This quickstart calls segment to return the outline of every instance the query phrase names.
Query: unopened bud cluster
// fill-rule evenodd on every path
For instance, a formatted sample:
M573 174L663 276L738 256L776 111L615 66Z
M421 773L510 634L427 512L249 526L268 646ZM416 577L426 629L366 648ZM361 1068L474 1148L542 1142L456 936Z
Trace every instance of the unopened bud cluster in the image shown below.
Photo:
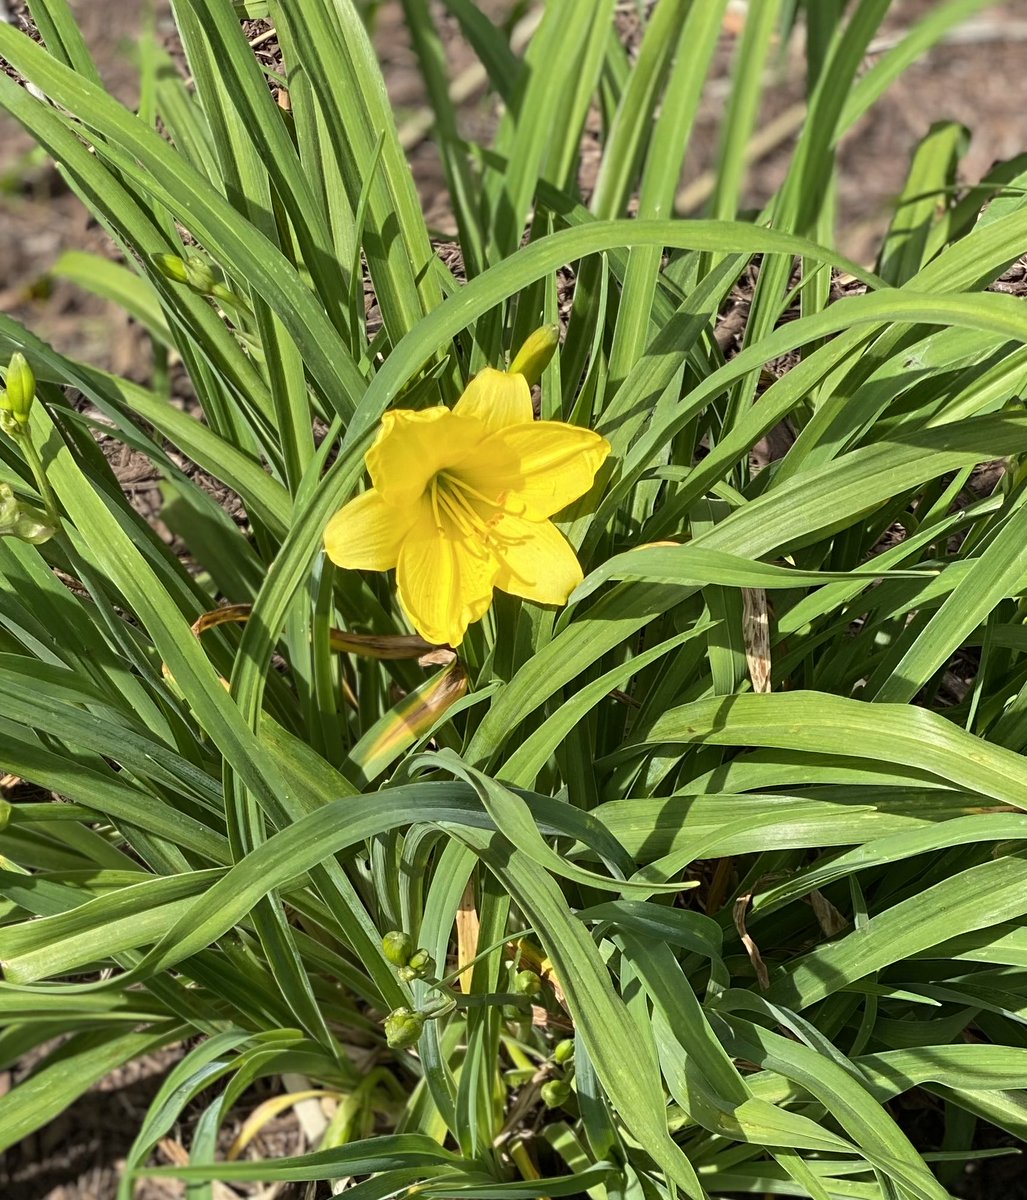
M0 390L0 429L19 445L46 505L45 512L18 499L9 485L0 483L0 537L13 537L32 544L45 543L59 531L60 523L55 501L41 461L32 439L30 416L36 393L36 380L32 369L22 352L14 352L3 375L3 386Z
M412 938L406 932L393 930L383 936L382 945L383 954L390 963L397 968L397 974L402 981L408 982L433 978L435 963L429 952L423 948L416 948Z
M418 980L434 980L435 962L427 950L416 946L411 936L404 931L394 930L385 934L382 939L382 952L387 961L396 968L399 979L406 983ZM387 1044L394 1049L403 1049L414 1045L419 1039L426 1021L432 1014L400 1005L385 1018L384 1025Z
M439 1000L417 1009L404 1005L394 1008L383 1021L387 1045L394 1050L409 1049L417 1044L428 1021L437 1019L463 1005L464 999L455 994L448 985L448 979L440 980L435 976L436 964L428 950L418 946L410 934L401 930L391 930L381 938L382 955L404 983L423 980L431 990L439 994ZM502 1006L503 1016L523 1026L529 1024L531 1007L543 1003L544 983L538 971L519 967L516 960L510 966L509 991L484 1000ZM543 1071L544 1082L539 1091L540 1100L549 1110L570 1105L574 1112L573 1088L575 1041L567 1037L556 1044ZM535 1075L535 1068L528 1066L528 1077Z
M245 302L235 293L218 280L210 264L200 255L192 254L185 257L169 253L157 253L151 260L164 277L174 283L185 285L196 294L212 298L221 304L245 309Z
M543 1084L540 1090L540 1097L546 1108L551 1109L562 1107L572 1098L571 1080L574 1072L573 1061L575 1046L574 1039L568 1038L560 1041L554 1048L552 1054L552 1062L557 1067L562 1068L562 1073Z

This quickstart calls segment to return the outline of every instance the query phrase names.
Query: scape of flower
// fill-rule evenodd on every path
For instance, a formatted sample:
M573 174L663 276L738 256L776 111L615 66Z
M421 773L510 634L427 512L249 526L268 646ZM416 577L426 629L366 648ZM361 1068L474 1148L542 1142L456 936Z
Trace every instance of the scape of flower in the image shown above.
M399 599L415 630L433 644L458 646L470 624L481 619L490 606L495 588L541 604L563 605L583 576L576 555L550 518L588 491L611 446L595 432L562 422L534 420L529 386L523 374L486 368L474 378L454 407L389 411L365 460L373 487L346 504L330 521L323 535L328 556L340 567L380 571L396 568Z

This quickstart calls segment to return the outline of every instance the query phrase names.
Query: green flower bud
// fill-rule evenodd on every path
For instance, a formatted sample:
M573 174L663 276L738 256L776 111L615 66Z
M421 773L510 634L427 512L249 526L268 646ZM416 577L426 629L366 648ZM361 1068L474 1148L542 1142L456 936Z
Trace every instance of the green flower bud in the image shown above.
M387 1043L390 1048L397 1049L407 1048L416 1044L422 1033L426 1018L423 1013L412 1010L408 1007L402 1006L395 1009L385 1018L384 1025Z
M413 969L420 972L428 973L434 970L435 966L434 960L425 948L418 948L413 954L408 961L408 966Z
M397 967L403 967L407 965L414 951L415 944L412 937L404 931L394 930L385 934L382 939L382 948L384 956L388 962Z
M46 514L19 501L8 485L0 483L0 537L11 536L33 544L39 544L45 542L54 536L57 530Z
M553 1050L553 1060L559 1065L565 1064L573 1058L575 1051L575 1044L574 1039L568 1038L560 1041Z
M197 255L190 255L184 262L187 277L186 282L191 289L203 295L210 295L214 290L218 282L211 268L205 259Z
M35 397L35 377L24 355L16 351L11 358L6 377L6 391L0 403L3 411L10 413L19 425L24 425L28 422L31 406Z
M547 1109L553 1109L562 1106L569 1098L571 1094L571 1088L564 1080L554 1079L543 1084L540 1090L541 1099Z
M538 974L530 970L521 970L515 976L513 986L514 992L520 995L531 997L539 995L542 990L542 984Z
M398 976L404 983L419 979L425 979L432 975L435 969L435 961L425 949L419 947L410 957L407 963L398 969Z
M180 256L168 253L153 254L151 260L164 277L173 283L186 284L189 280L189 274L184 261Z
M523 374L530 387L538 382L544 370L552 358L559 344L559 327L554 325L540 327L531 333L517 352L510 367L510 374Z
M222 306L251 311L245 301L220 282L208 262L199 255L189 255L184 259L174 254L155 254L151 260L165 278L177 284L184 284L197 294L212 298Z

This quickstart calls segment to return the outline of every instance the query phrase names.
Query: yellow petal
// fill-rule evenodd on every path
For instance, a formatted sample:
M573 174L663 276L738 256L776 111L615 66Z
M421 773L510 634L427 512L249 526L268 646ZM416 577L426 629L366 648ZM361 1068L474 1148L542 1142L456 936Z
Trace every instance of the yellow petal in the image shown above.
M397 581L400 600L416 631L432 644L458 646L462 640L468 625L483 617L492 602L493 583L499 568L498 561L484 546L460 535L450 522L437 524L430 506L426 505L418 509L418 517L402 545L397 568Z
M552 516L588 491L600 467L610 452L609 442L592 431L561 422L542 421L510 427L493 434L480 445L474 457L459 468L459 476L485 495L505 495L504 503L513 510L523 507L528 516L539 520Z
M461 417L443 405L419 411L397 409L384 414L380 433L366 455L366 462L373 484L387 505L398 507L411 504L423 495L429 483L439 471L458 466L475 453L486 433L481 423L472 417Z
M386 505L376 489L370 489L348 503L332 517L324 531L324 545L329 558L340 567L379 571L389 570L397 565L401 545L416 518L418 510L416 503L405 510Z
M492 547L501 564L494 585L502 590L542 604L563 605L582 578L582 571L575 554L568 542L550 521L533 521L506 512L492 527Z
M514 425L531 422L534 416L529 387L522 374L511 374L491 368L485 368L474 377L454 407L453 413L461 417L472 417L482 422L489 433Z

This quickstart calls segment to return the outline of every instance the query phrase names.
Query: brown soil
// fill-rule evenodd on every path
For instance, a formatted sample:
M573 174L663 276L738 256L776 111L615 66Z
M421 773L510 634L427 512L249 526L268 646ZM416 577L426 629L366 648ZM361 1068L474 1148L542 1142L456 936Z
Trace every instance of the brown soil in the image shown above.
M167 1071L182 1057L183 1047L167 1049L130 1063L109 1075L54 1121L23 1140L0 1158L0 1195L5 1200L113 1200L126 1156ZM266 1122L242 1155L246 1158L275 1159L304 1153L310 1149L295 1115L289 1111ZM258 1196L268 1200L323 1200L330 1195L327 1183L314 1186L283 1185L280 1190L261 1192L260 1186L214 1184L215 1200L237 1200L241 1197ZM187 1147L202 1106L199 1101L189 1110L187 1118L160 1141L151 1165L180 1165L188 1161ZM245 1093L219 1139L221 1154L226 1153L252 1110L279 1090L264 1080ZM177 1200L186 1194L184 1185L175 1180L153 1179L138 1182L132 1200ZM12 1070L0 1071L0 1097L29 1074L40 1060L57 1045L56 1041L22 1060ZM214 1100L214 1093L200 1099L205 1103Z
M936 120L961 120L973 132L959 182L974 183L997 161L1027 149L1027 70L1027 0L1007 0L986 9L910 70L846 138L841 151L841 247L860 262L872 262L916 143ZM147 380L151 364L146 337L123 313L51 274L63 251L83 249L110 254L109 241L53 169L37 157L28 138L5 117L0 121L0 307L65 353L137 379ZM10 1150L0 1163L0 1194L7 1200L112 1200L120 1164L162 1076L177 1054L170 1050L114 1073L53 1123ZM424 95L397 2L385 0L375 18L375 38L430 225L445 237L453 230L442 168L424 127ZM132 43L139 29L140 0L71 0L110 89L130 102L133 92ZM714 158L733 34L728 28L720 56L723 70L704 100L694 146L682 183L693 207L701 204L704 177ZM750 171L745 202L758 209L782 180L798 125L794 119L790 131L769 145ZM155 520L159 509L158 477L149 461L118 453L112 464L139 509ZM765 126L792 113L801 91L793 81L797 50L785 55L779 79L768 90L760 122ZM252 1152L263 1158L301 1152L304 1146L297 1120L289 1114L267 1125ZM471 90L459 111L464 135L484 138L497 120L493 103L479 91ZM1012 1159L980 1171L980 1196L993 1195L998 1185L1012 1200L1022 1182ZM896 0L876 53L915 18L933 8L936 0ZM466 76L475 60L451 20L440 23L453 78ZM725 314L725 349L741 329L748 298L742 286ZM180 1185L154 1181L138 1188L136 1200L164 1200L184 1194ZM630 43L637 3L624 0L617 17L622 32ZM998 286L1023 296L1027 271L1020 264ZM160 1161L174 1161L189 1132L179 1130L162 1148ZM318 1200L326 1189L279 1191L279 1200ZM594 176L597 155L585 152L582 183L588 188ZM0 20L20 12L21 0L0 0ZM0 1074L2 1095L30 1064ZM513 7L505 0L480 5L497 19ZM273 50L266 43L260 52L273 68ZM219 1200L243 1193L221 1187ZM265 1097L255 1092L250 1108ZM171 32L165 15L162 32ZM264 30L254 24L252 38Z

